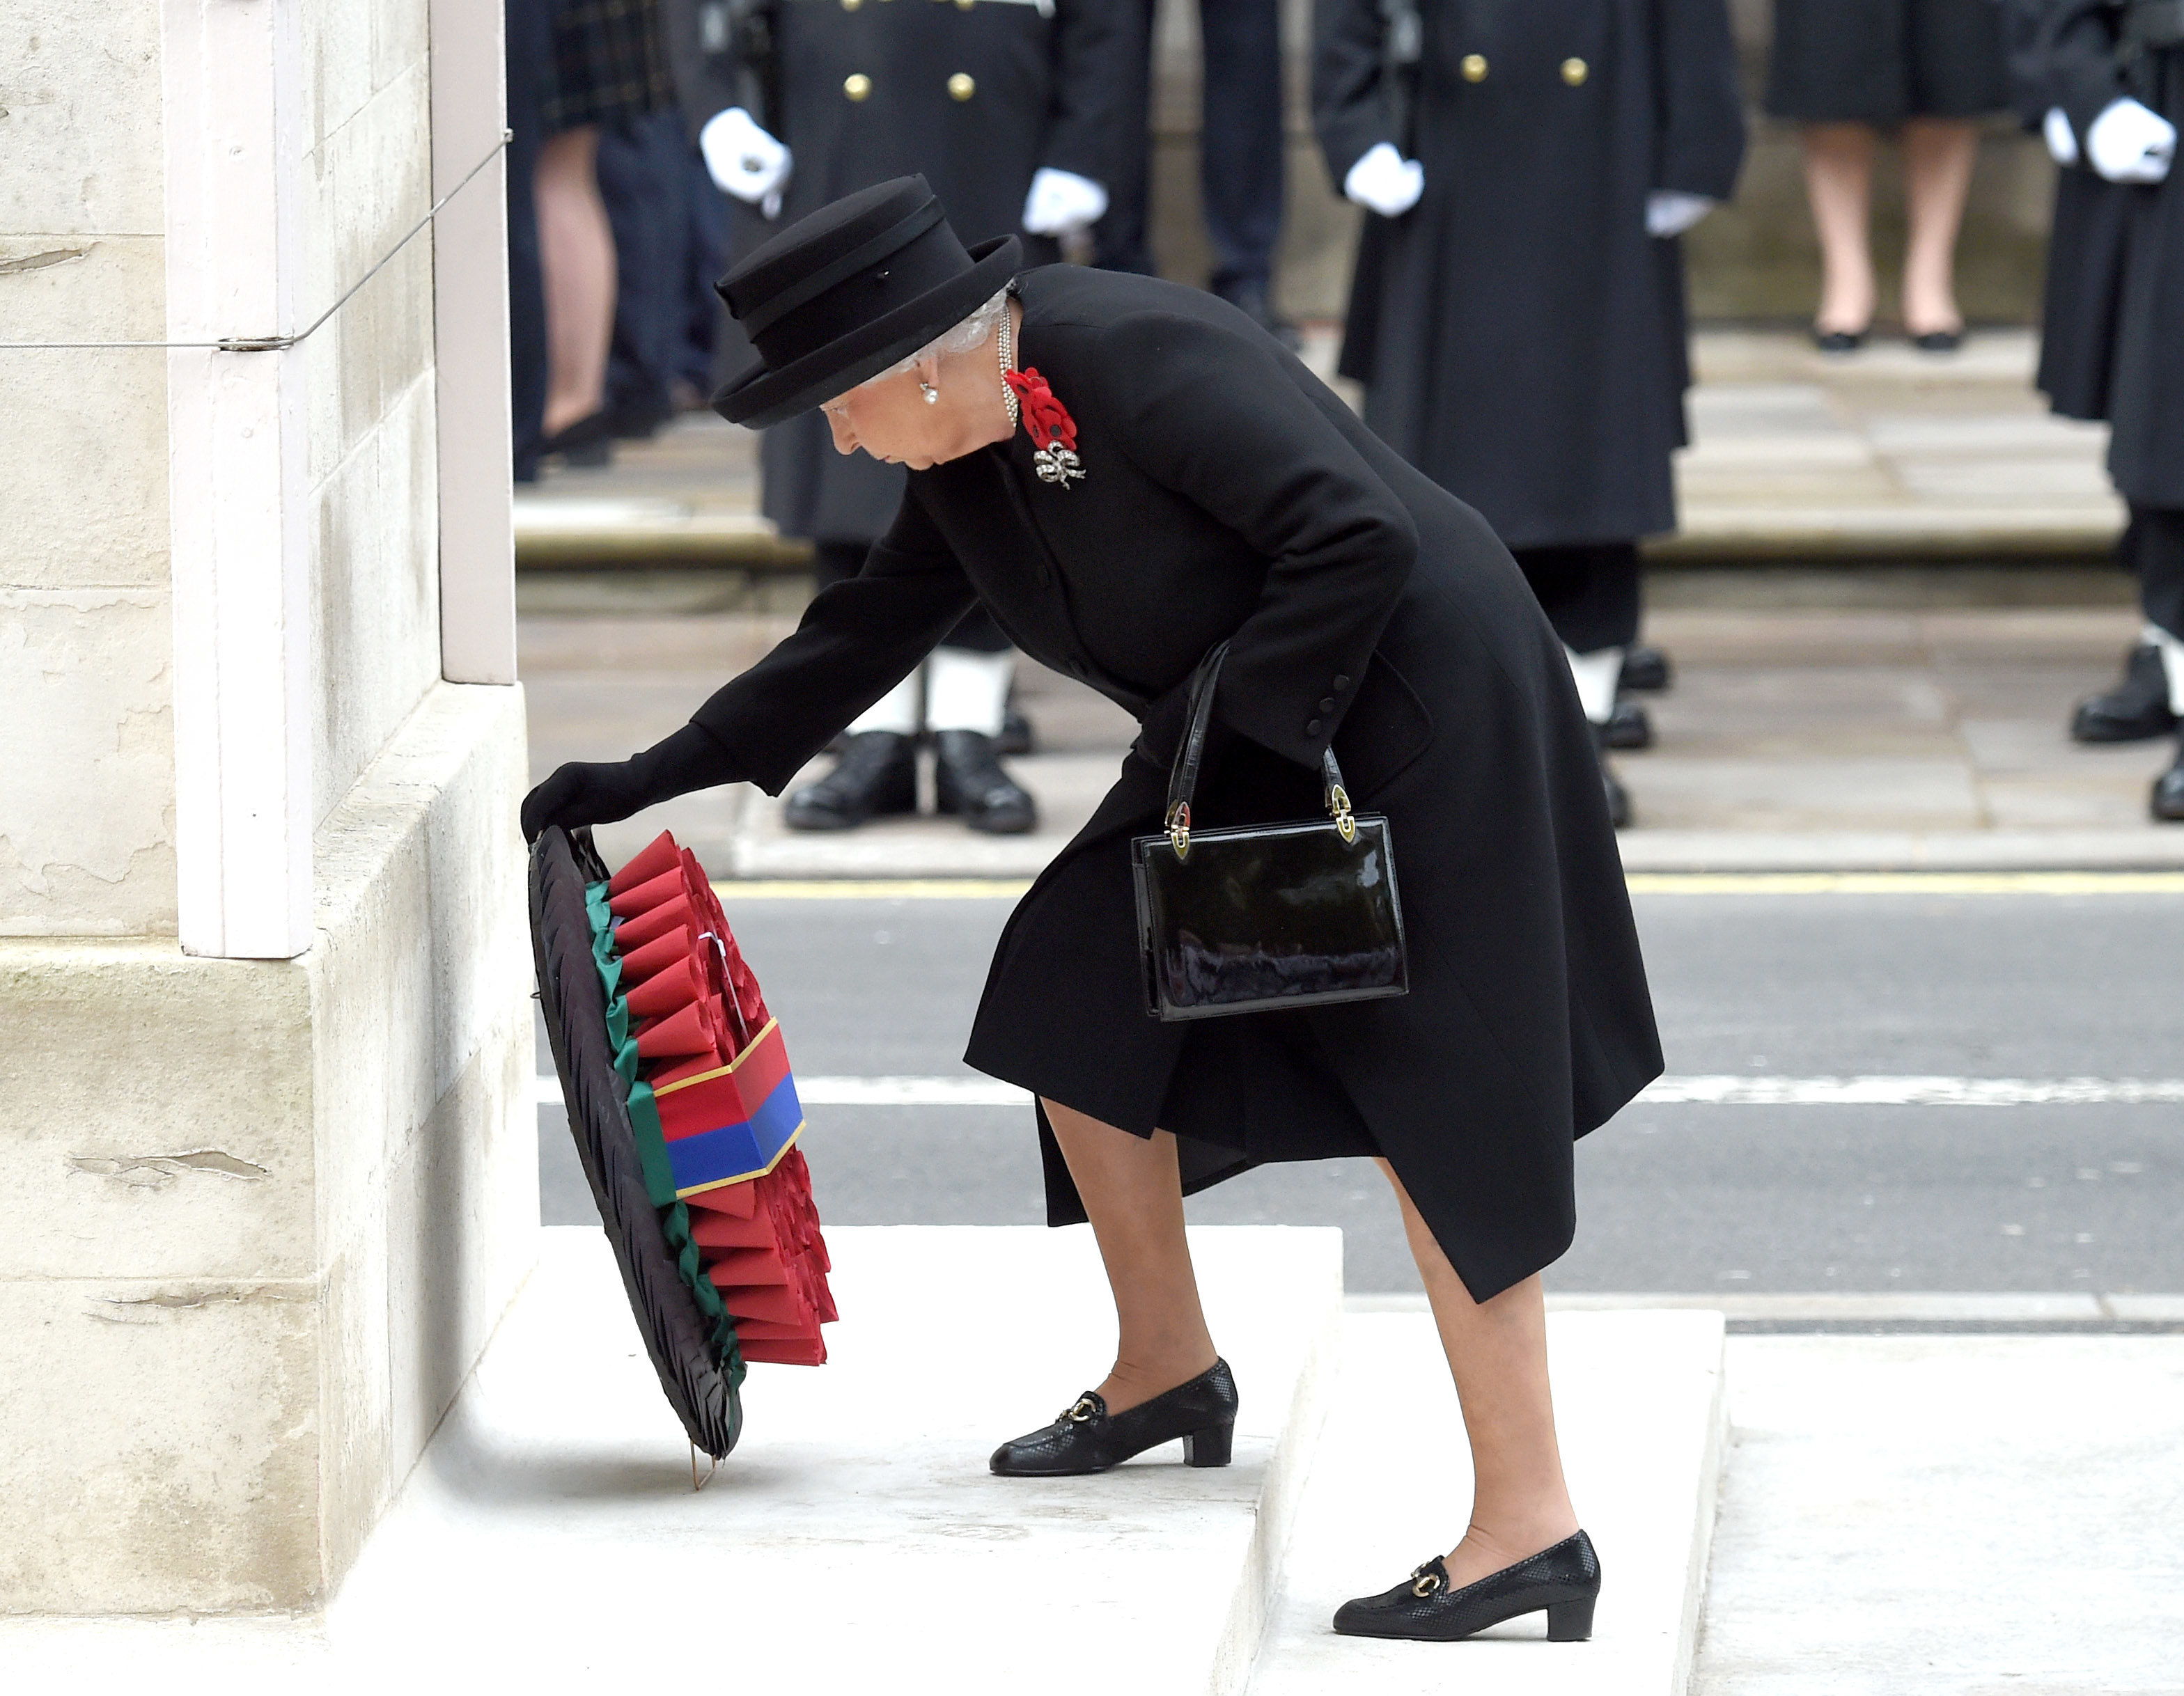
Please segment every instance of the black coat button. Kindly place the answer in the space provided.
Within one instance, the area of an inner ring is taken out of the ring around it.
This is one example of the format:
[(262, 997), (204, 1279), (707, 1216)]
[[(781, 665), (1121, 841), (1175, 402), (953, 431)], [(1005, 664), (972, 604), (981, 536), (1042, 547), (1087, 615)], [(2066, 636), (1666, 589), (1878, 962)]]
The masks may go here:
[(1318, 737), (1323, 730), (1323, 720), (1318, 719), (1309, 720), (1306, 727), (1306, 732), (1308, 737)]
[(1338, 674), (1333, 680), (1333, 687), (1339, 692), (1346, 689), (1350, 686), (1351, 679), (1346, 675)]
[(1334, 710), (1336, 703), (1333, 697), (1323, 698), (1318, 703), (1319, 710), (1323, 713), (1329, 713)]

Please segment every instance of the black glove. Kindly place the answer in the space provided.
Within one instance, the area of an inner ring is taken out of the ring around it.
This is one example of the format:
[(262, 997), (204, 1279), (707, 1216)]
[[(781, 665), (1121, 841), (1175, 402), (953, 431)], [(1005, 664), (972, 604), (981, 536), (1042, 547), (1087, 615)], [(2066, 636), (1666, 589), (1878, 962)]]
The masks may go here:
[(534, 842), (549, 825), (571, 829), (582, 826), (618, 821), (660, 802), (691, 792), (738, 780), (739, 775), (727, 748), (702, 727), (691, 723), (652, 748), (621, 762), (565, 764), (531, 792), (522, 804), (520, 820), (526, 842)]

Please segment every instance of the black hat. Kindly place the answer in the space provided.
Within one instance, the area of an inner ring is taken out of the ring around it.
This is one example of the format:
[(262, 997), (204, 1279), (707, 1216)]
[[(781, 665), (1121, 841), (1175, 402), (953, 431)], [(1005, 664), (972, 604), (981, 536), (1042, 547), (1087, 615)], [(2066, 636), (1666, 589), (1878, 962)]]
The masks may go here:
[(920, 348), (969, 315), (1012, 279), (1021, 264), (1020, 242), (1011, 235), (966, 249), (946, 221), (944, 209), (921, 175), (886, 181), (829, 203), (772, 238), (715, 285), (760, 355), (760, 362), (726, 383), (712, 398), (712, 408), (729, 420), (757, 428), (777, 424), (844, 392)]

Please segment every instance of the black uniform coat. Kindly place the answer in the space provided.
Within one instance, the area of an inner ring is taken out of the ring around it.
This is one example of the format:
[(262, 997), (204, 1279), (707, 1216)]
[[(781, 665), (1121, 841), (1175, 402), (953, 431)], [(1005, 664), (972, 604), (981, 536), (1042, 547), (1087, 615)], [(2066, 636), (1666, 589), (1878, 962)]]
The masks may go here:
[(1424, 198), (1400, 220), (1366, 219), (1341, 370), (1367, 383), (1366, 421), (1401, 454), (1480, 511), (1511, 548), (1630, 539), (1674, 527), (1670, 453), (1685, 440), (1681, 398), (1686, 381), (1682, 271), (1678, 242), (1649, 238), (1643, 222), (1648, 191), (1665, 188), (1725, 198), (1741, 165), (1744, 130), (1724, 0), (1422, 0), (1424, 37), (1412, 140), (1397, 135), (1384, 79), (1379, 0), (1321, 0), (1316, 16), (1315, 122), (1335, 183), (1371, 146), (1388, 141), (1424, 165)]
[[(1111, 172), (1108, 136), (1128, 76), (1131, 36), (1118, 0), (975, 0), (968, 5), (930, 0), (781, 0), (779, 9), (780, 137), (793, 151), (793, 166), (778, 228), (853, 192), (897, 177), (922, 173), (948, 209), (950, 225), (967, 244), (1021, 231), (1021, 216), (1032, 176), (1044, 165), (1106, 182)], [(815, 411), (767, 431), (762, 445), (762, 510), (788, 536), (837, 542), (868, 542), (884, 532), (901, 500), (904, 472), (861, 454), (846, 460), (834, 453), (824, 420)], [(1051, 241), (1026, 236), (1027, 249), (1039, 258), (1059, 258)]]
[[(1075, 419), (1085, 477), (1064, 490), (1035, 480), (1027, 435), (910, 476), (902, 509), (858, 576), (816, 597), (798, 631), (695, 715), (761, 786), (776, 793), (837, 730), (914, 666), (977, 595), (1025, 652), (1089, 683), (1141, 719), (1144, 732), (1096, 815), (1025, 896), (1000, 942), (966, 1057), (973, 1066), (1132, 1132), (1176, 1132), (1190, 1188), (1266, 1159), (1384, 1153), (1474, 1296), (1483, 1300), (1557, 1258), (1573, 1234), (1572, 1141), (1613, 1114), (1661, 1069), (1651, 1004), (1595, 755), (1561, 648), (1509, 555), (1476, 514), (1404, 463), (1273, 339), (1217, 298), (1155, 279), (1056, 265), (1023, 275), (1021, 362), (1042, 372)], [(1215, 709), (1228, 744), (1194, 810), (1208, 825), (1312, 816), (1320, 809), (1315, 768), (1331, 737), (1358, 806), (1389, 815), (1409, 935), (1411, 993), (1395, 999), (1176, 1026), (1146, 1016), (1126, 839), (1157, 828), (1190, 670), (1222, 638), (1231, 642)], [(1050, 1218), (1068, 1223), (1084, 1213), (1047, 1136)]]
[[(2107, 413), (2112, 425), (2108, 466), (2118, 492), (2135, 508), (2184, 509), (2184, 170), (2174, 167), (2161, 185), (2119, 187), (2115, 192), (2127, 208), (2128, 226), (2121, 242), (2123, 275), (2110, 359)], [(2050, 0), (2046, 8), (2046, 71), (2055, 103), (2062, 107), (2081, 142), (2099, 113), (2114, 100), (2129, 94), (2184, 130), (2184, 48), (2172, 47), (2129, 55), (2118, 53), (2124, 9), (2108, 0)]]
[[(2126, 271), (2133, 196), (2131, 187), (2105, 181), (2084, 162), (2081, 136), (2080, 164), (2059, 170), (2053, 201), (2042, 300), (2040, 357), (2034, 385), (2059, 415), (2088, 420), (2108, 419), (2114, 346)], [(2081, 8), (2062, 8), (2052, 0), (2009, 0), (2003, 13), (2011, 101), (2028, 128), (2038, 130), (2049, 110), (2062, 106), (2066, 93), (2059, 78), (2059, 58), (2068, 62), (2070, 52), (2059, 53), (2055, 31), (2092, 31), (2095, 55), (2109, 51), (2109, 35), (2101, 19)]]

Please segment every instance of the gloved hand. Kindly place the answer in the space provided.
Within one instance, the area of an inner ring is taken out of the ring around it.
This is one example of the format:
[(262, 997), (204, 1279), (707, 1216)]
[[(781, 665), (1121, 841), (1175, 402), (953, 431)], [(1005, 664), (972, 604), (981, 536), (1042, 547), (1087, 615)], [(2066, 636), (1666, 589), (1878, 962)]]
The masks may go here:
[(1346, 199), (1389, 219), (1402, 215), (1416, 205), (1423, 192), (1424, 176), (1422, 163), (1404, 159), (1392, 143), (1380, 142), (1368, 150), (1347, 171), (1342, 187)]
[(702, 727), (691, 723), (651, 748), (620, 762), (564, 764), (526, 796), (521, 810), (521, 825), (526, 842), (534, 842), (549, 825), (571, 829), (579, 826), (619, 821), (645, 808), (676, 796), (736, 780), (738, 776), (727, 748)]
[(788, 178), (794, 164), (790, 149), (760, 126), (745, 109), (737, 107), (720, 111), (704, 125), (699, 136), (699, 149), (713, 181), (725, 192), (750, 205), (770, 200), (769, 218), (778, 211), (779, 192)]
[(2053, 161), (2060, 167), (2075, 166), (2080, 161), (2080, 151), (2076, 136), (2065, 112), (2060, 107), (2050, 108), (2045, 115), (2042, 127), (2042, 138)]
[(1056, 236), (1083, 229), (1103, 217), (1109, 203), (1109, 193), (1100, 183), (1076, 174), (1049, 166), (1038, 169), (1029, 186), (1022, 217), (1023, 229), (1034, 235)]
[(1651, 237), (1664, 238), (1680, 235), (1699, 223), (1718, 203), (1713, 197), (1680, 191), (1657, 190), (1648, 192), (1645, 215), (1646, 231)]
[(2118, 183), (2149, 184), (2163, 181), (2170, 168), (2176, 141), (2176, 126), (2135, 99), (2126, 97), (2109, 103), (2089, 126), (2085, 137), (2085, 153), (2094, 169), (2103, 179)]

